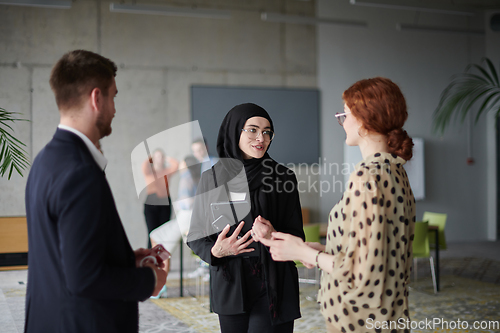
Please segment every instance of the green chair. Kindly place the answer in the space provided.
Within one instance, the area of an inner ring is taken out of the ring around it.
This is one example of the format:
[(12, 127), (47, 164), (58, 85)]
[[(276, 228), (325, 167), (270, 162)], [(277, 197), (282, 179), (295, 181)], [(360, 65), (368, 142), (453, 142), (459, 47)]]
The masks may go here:
[[(429, 226), (438, 226), (438, 232), (439, 250), (445, 250), (447, 247), (445, 238), (445, 234), (444, 232), (447, 218), (447, 214), (428, 212), (424, 212), (422, 220), (429, 222)], [(430, 248), (433, 249), (435, 248), (435, 239), (433, 232), (430, 233), (432, 234), (429, 239), (430, 243)]]
[(415, 223), (415, 229), (413, 243), (414, 272), (414, 280), (417, 281), (417, 258), (429, 258), (432, 277), (434, 290), (435, 295), (437, 292), (437, 288), (435, 271), (434, 266), (433, 258), (430, 254), (428, 223), (427, 221)]
[[(306, 225), (303, 227), (305, 236), (305, 241), (308, 242), (319, 242), (320, 240), (320, 225), (318, 224), (313, 224), (309, 225)], [(319, 269), (315, 268), (315, 279), (309, 279), (307, 275), (307, 279), (299, 278), (299, 282), (301, 283), (305, 283), (318, 284), (319, 282)], [(306, 267), (299, 261), (295, 261), (297, 268), (304, 267)], [(307, 273), (309, 273), (309, 270), (307, 270)]]

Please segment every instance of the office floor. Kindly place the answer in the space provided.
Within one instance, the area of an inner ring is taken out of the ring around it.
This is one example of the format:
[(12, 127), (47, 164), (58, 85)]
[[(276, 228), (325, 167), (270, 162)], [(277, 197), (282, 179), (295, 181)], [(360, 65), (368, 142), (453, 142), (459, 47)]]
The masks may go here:
[[(433, 295), (429, 267), (425, 259), (421, 259), (418, 268), (419, 279), (411, 284), (410, 301), (412, 320), (422, 320), (439, 316), (448, 320), (500, 320), (500, 241), (495, 242), (472, 242), (450, 243), (448, 250), (442, 251), (440, 256), (441, 278), (441, 291), (437, 296)], [(184, 255), (184, 274), (183, 298), (179, 298), (179, 253), (174, 253), (171, 272), (169, 276), (167, 297), (156, 300), (151, 299), (140, 304), (140, 332), (170, 333), (177, 332), (197, 333), (206, 332), (218, 332), (217, 316), (208, 311), (207, 288), (202, 292), (193, 279), (186, 279), (186, 274), (199, 267), (191, 255)], [(24, 318), (24, 307), (27, 270), (0, 271), (0, 330), (5, 333), (14, 333), (23, 332)], [(317, 291), (315, 286), (301, 284), (301, 305), (303, 318), (296, 322), (295, 332), (309, 332), (316, 330), (324, 331), (323, 321), (314, 298)], [(498, 332), (498, 330), (484, 330), (476, 332)], [(412, 330), (416, 333), (425, 332), (425, 330)]]

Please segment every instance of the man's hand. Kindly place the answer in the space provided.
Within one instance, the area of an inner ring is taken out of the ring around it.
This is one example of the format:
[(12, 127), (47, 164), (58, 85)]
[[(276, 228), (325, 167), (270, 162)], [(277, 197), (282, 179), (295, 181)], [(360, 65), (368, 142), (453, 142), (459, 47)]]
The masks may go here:
[(140, 264), (143, 258), (144, 258), (149, 254), (150, 250), (148, 249), (142, 248), (140, 248), (134, 251), (136, 262), (136, 267), (141, 267)]
[(212, 255), (218, 258), (250, 252), (255, 250), (252, 248), (248, 249), (247, 246), (253, 242), (253, 238), (248, 239), (250, 236), (251, 230), (247, 232), (244, 236), (239, 239), (238, 240), (238, 236), (244, 226), (244, 222), (242, 221), (230, 237), (226, 237), (227, 233), (229, 232), (230, 228), (229, 224), (225, 227), (219, 235), (216, 242), (211, 250)]
[[(164, 267), (154, 265), (154, 264), (150, 263), (146, 263), (144, 267), (148, 267), (152, 269), (156, 274), (156, 282), (154, 290), (152, 296), (157, 296), (160, 292), (163, 287), (166, 283), (167, 276), (167, 272), (164, 269)], [(166, 263), (162, 263), (163, 266)]]

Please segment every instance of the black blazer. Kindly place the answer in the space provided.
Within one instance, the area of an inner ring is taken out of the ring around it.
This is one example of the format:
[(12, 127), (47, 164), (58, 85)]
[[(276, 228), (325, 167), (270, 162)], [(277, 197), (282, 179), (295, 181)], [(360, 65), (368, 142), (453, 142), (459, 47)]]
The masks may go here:
[(154, 274), (150, 268), (136, 268), (134, 255), (117, 212), (112, 194), (104, 174), (95, 161), (83, 140), (71, 132), (58, 129), (53, 138), (41, 151), (35, 159), (30, 172), (25, 193), (29, 244), (25, 332), (58, 332), (62, 333), (89, 332), (138, 332), (138, 302), (150, 297), (154, 288)]
[[(249, 310), (245, 295), (246, 289), (242, 258), (243, 256), (235, 256), (216, 258), (211, 254), (211, 250), (215, 243), (218, 235), (212, 232), (200, 230), (206, 228), (211, 231), (210, 202), (203, 200), (209, 197), (200, 195), (216, 189), (211, 169), (203, 173), (198, 187), (192, 215), (190, 233), (187, 244), (199, 257), (210, 265), (210, 288), (211, 305), (214, 312), (223, 315), (230, 315), (243, 313)], [(272, 204), (270, 216), (261, 215), (269, 219), (275, 229), (280, 232), (289, 233), (305, 239), (297, 181), (294, 173), (284, 166), (277, 164), (273, 169), (277, 171), (273, 178), (276, 182), (274, 188), (280, 199)], [(291, 321), (301, 317), (300, 308), (298, 274), (296, 266), (292, 260), (285, 262), (272, 262), (276, 269), (272, 277), (269, 270), (265, 265), (263, 268), (264, 278), (267, 289), (269, 290), (270, 280), (274, 278), (278, 281), (277, 315), (270, 314), (273, 325)], [(242, 230), (242, 234), (251, 229), (255, 217), (263, 212), (250, 213), (244, 218), (245, 224)], [(260, 243), (257, 244), (260, 256), (265, 256), (265, 261), (269, 262), (273, 261), (267, 248)], [(232, 226), (228, 234), (232, 234), (238, 224)], [(202, 236), (211, 233), (211, 236)]]

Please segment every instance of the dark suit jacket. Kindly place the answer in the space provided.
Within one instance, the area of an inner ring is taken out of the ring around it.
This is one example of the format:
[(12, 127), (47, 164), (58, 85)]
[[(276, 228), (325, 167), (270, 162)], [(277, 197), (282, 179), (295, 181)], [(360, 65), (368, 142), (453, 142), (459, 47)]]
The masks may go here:
[(93, 158), (83, 140), (73, 133), (58, 128), (53, 138), (36, 157), (29, 174), (25, 197), (27, 216), (29, 245), (25, 332), (73, 333), (78, 332), (138, 332), (138, 302), (149, 298), (154, 288), (154, 274), (150, 268), (136, 268), (134, 255), (117, 212), (112, 194), (104, 174)]

